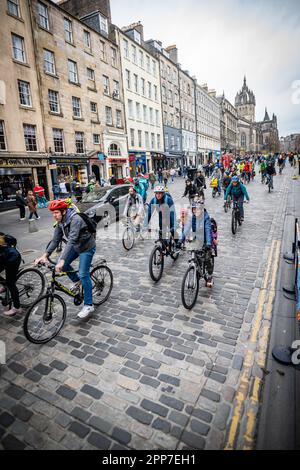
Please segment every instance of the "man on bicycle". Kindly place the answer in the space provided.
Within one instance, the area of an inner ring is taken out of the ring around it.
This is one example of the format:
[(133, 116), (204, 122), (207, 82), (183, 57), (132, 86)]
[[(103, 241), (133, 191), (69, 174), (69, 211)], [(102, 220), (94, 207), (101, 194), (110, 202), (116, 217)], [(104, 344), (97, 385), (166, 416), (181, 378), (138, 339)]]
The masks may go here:
[(53, 200), (49, 205), (49, 210), (53, 212), (53, 217), (57, 223), (52, 240), (48, 246), (44, 255), (35, 261), (35, 264), (47, 262), (48, 258), (58, 246), (64, 237), (67, 241), (65, 248), (55, 268), (57, 273), (63, 271), (73, 271), (71, 263), (79, 257), (79, 272), (69, 272), (68, 277), (74, 284), (71, 290), (75, 293), (80, 291), (80, 283), (82, 284), (84, 293), (84, 306), (78, 315), (79, 319), (87, 319), (94, 311), (92, 295), (92, 283), (90, 275), (90, 270), (93, 258), (96, 251), (96, 247), (95, 236), (89, 230), (87, 224), (76, 210), (68, 207), (67, 203), (63, 200)]
[(250, 199), (246, 188), (240, 181), (238, 176), (234, 176), (231, 183), (227, 189), (224, 195), (225, 202), (230, 194), (234, 203), (237, 202), (240, 210), (241, 220), (242, 221), (244, 221), (244, 209), (243, 205), (244, 203), (244, 199), (245, 197), (249, 203)]
[(195, 185), (189, 178), (188, 180), (187, 178), (186, 183), (185, 191), (182, 197), (188, 197), (189, 199), (190, 204), (191, 204), (195, 197), (197, 193), (197, 189)]
[(197, 171), (197, 175), (194, 181), (194, 183), (197, 189), (198, 194), (203, 197), (203, 199), (205, 198), (204, 193), (204, 189), (206, 189), (206, 183), (205, 178), (202, 172), (203, 171), (199, 171), (198, 173)]
[(154, 189), (155, 196), (150, 202), (144, 224), (144, 229), (147, 229), (153, 214), (156, 209), (159, 216), (159, 230), (161, 233), (163, 239), (168, 239), (167, 234), (170, 231), (172, 239), (175, 237), (176, 223), (176, 214), (175, 209), (174, 202), (172, 198), (168, 192), (167, 194), (164, 185), (159, 185)]
[(142, 196), (138, 194), (135, 187), (131, 186), (129, 189), (129, 193), (127, 197), (123, 215), (123, 217), (132, 219), (133, 223), (135, 226), (137, 231), (140, 231), (140, 226), (145, 217), (144, 202)]
[(192, 203), (191, 212), (185, 225), (184, 230), (177, 243), (177, 248), (181, 248), (182, 244), (186, 239), (190, 239), (190, 241), (197, 241), (198, 246), (204, 246), (205, 252), (205, 259), (208, 275), (206, 282), (206, 286), (210, 288), (213, 287), (213, 274), (214, 264), (212, 258), (213, 257), (212, 250), (211, 221), (211, 220), (207, 211), (204, 207), (204, 202), (202, 201)]
[(274, 160), (270, 159), (267, 164), (266, 171), (267, 179), (266, 184), (268, 184), (268, 179), (270, 179), (271, 187), (273, 189), (274, 189), (273, 184), (273, 176), (275, 176), (276, 175), (275, 164)]

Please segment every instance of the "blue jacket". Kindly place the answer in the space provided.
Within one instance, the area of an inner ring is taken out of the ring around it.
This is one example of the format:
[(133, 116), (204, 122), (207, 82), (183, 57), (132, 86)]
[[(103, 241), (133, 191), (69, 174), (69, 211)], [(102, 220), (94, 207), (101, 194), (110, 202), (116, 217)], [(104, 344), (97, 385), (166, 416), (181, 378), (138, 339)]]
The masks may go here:
[[(169, 194), (165, 194), (161, 201), (157, 200), (156, 195), (150, 202), (147, 216), (145, 220), (145, 227), (147, 227), (151, 219), (152, 211), (156, 208), (159, 213), (159, 227), (162, 231), (163, 223), (163, 217), (169, 216), (169, 220), (164, 220), (164, 225), (167, 225), (172, 231), (176, 229), (176, 214), (175, 209), (174, 202), (172, 198)], [(169, 207), (168, 214), (163, 214), (163, 207), (165, 204)]]
[[(199, 231), (201, 218), (197, 217), (193, 213), (188, 219), (188, 220), (184, 227), (184, 231), (179, 240), (180, 242), (184, 242), (191, 232), (195, 234)], [(211, 221), (210, 217), (208, 213), (205, 208), (204, 213), (204, 242), (205, 244), (210, 246), (212, 245), (211, 226)]]
[(224, 195), (224, 200), (226, 200), (228, 196), (228, 195), (232, 195), (232, 196), (237, 198), (244, 194), (244, 198), (245, 196), (248, 202), (250, 200), (246, 187), (241, 183), (240, 182), (237, 186), (233, 186), (232, 182), (228, 187), (225, 194)]
[(0, 272), (8, 266), (9, 264), (14, 263), (20, 260), (21, 256), (19, 252), (16, 248), (7, 246), (2, 246), (4, 247), (0, 247)]

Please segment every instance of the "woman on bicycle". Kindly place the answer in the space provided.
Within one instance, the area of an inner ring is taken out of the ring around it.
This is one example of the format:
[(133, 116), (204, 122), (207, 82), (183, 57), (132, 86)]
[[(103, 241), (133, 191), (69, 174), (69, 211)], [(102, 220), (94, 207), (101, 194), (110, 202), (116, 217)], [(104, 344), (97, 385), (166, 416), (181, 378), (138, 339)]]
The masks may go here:
[(236, 176), (232, 178), (232, 182), (231, 183), (227, 189), (224, 195), (225, 202), (230, 194), (233, 201), (233, 202), (237, 202), (239, 206), (241, 218), (241, 221), (244, 221), (244, 209), (243, 205), (244, 203), (244, 199), (245, 197), (249, 203), (250, 199), (246, 188), (240, 181), (239, 177)]
[(143, 221), (145, 217), (144, 202), (142, 196), (138, 194), (135, 187), (131, 186), (129, 189), (129, 193), (127, 197), (123, 215), (123, 217), (128, 218), (128, 217), (132, 219), (137, 231), (140, 231), (140, 226)]
[(90, 232), (88, 227), (82, 216), (72, 208), (68, 208), (68, 204), (63, 200), (55, 200), (50, 202), (49, 209), (53, 213), (53, 217), (57, 223), (52, 241), (48, 246), (45, 254), (34, 262), (35, 264), (47, 262), (49, 257), (58, 246), (64, 237), (67, 239), (67, 243), (59, 261), (56, 266), (56, 272), (60, 273), (64, 267), (64, 271), (72, 271), (71, 263), (79, 257), (79, 273), (73, 272), (69, 272), (68, 277), (74, 284), (71, 291), (75, 292), (80, 291), (80, 281), (82, 285), (84, 293), (84, 308), (78, 313), (78, 318), (83, 319), (88, 318), (94, 311), (92, 296), (92, 283), (90, 275), (90, 270), (93, 258), (96, 251), (96, 244), (94, 234)]
[[(19, 252), (14, 245), (16, 242), (15, 238), (0, 232), (0, 272), (5, 270), (6, 278), (6, 284), (11, 296), (13, 303), (13, 307), (9, 310), (4, 312), (4, 316), (11, 317), (24, 312), (20, 307), (19, 292), (16, 283), (17, 276), (19, 269), (21, 261), (21, 256)], [(0, 294), (5, 292), (5, 287), (0, 285)]]
[(204, 202), (203, 201), (199, 202), (194, 202), (191, 208), (191, 212), (187, 222), (177, 244), (177, 248), (181, 248), (183, 242), (187, 239), (197, 240), (199, 246), (205, 246), (205, 261), (207, 269), (208, 275), (206, 282), (206, 286), (210, 288), (213, 287), (213, 273), (214, 265), (212, 261), (212, 249), (211, 220), (209, 215), (207, 211), (204, 207)]

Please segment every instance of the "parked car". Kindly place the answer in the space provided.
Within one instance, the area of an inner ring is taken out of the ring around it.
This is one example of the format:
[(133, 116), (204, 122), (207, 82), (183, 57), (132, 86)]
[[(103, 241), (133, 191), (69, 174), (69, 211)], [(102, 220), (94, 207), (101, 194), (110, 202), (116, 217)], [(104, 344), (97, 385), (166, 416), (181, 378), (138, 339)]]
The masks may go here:
[(94, 213), (97, 223), (102, 222), (106, 226), (119, 219), (123, 214), (130, 185), (124, 185), (108, 186), (99, 188), (99, 190), (84, 194), (81, 202), (78, 206), (81, 212)]

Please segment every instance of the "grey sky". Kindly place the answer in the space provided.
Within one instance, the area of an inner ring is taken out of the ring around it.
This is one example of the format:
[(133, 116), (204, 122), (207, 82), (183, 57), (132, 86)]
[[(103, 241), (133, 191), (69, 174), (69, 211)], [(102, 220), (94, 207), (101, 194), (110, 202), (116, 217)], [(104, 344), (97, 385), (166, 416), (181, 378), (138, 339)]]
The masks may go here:
[(219, 95), (223, 92), (233, 104), (236, 93), (242, 86), (244, 73), (246, 74), (248, 87), (254, 91), (256, 98), (256, 120), (263, 120), (266, 105), (271, 118), (273, 112), (277, 115), (280, 136), (300, 131), (300, 99), (292, 101), (294, 91), (292, 87), (293, 82), (300, 79), (300, 0), (145, 0), (111, 0), (112, 16), (113, 22), (121, 27), (140, 20), (144, 24), (145, 38), (162, 40), (164, 47), (175, 43), (179, 49), (179, 61), (184, 69), (197, 77), (200, 84), (207, 83), (210, 88), (215, 88)]

